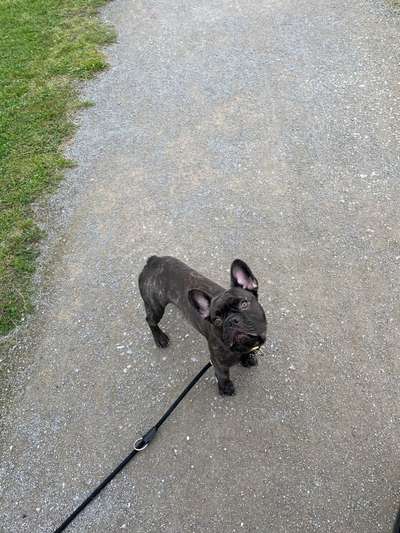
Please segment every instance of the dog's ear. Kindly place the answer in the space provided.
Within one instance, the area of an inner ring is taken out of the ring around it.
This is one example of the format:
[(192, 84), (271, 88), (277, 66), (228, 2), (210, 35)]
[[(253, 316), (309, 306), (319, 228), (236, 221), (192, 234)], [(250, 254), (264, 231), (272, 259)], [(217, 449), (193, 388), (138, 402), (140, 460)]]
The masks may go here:
[(211, 296), (207, 293), (198, 289), (191, 289), (189, 292), (189, 300), (200, 316), (206, 320), (209, 320), (210, 316), (210, 312)]
[(231, 287), (239, 287), (243, 289), (247, 290), (251, 292), (257, 297), (258, 293), (258, 282), (257, 280), (245, 262), (239, 259), (235, 259), (232, 263), (231, 268)]
[(189, 300), (193, 306), (198, 312), (203, 319), (209, 319), (210, 314), (210, 310), (211, 296), (204, 291), (197, 289), (191, 289), (188, 294)]

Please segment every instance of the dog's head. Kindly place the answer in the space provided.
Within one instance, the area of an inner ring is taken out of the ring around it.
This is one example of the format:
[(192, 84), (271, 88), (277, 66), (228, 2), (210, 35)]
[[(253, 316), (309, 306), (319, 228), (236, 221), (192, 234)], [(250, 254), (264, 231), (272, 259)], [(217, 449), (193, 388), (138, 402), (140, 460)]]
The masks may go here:
[(203, 290), (193, 289), (189, 291), (189, 300), (203, 319), (210, 322), (216, 333), (230, 350), (245, 353), (257, 350), (266, 341), (266, 329), (267, 325), (264, 311), (258, 300), (258, 283), (247, 264), (237, 258), (231, 265), (231, 288), (213, 298)]

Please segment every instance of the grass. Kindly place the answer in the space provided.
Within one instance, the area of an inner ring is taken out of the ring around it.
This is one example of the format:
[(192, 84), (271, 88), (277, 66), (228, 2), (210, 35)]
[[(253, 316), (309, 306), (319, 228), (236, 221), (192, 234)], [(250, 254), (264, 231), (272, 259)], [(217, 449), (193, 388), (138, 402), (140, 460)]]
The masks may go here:
[(51, 191), (62, 177), (63, 170), (72, 164), (62, 156), (62, 143), (73, 133), (72, 113), (85, 104), (78, 99), (76, 80), (88, 79), (107, 65), (99, 47), (113, 41), (114, 33), (96, 18), (97, 9), (107, 0), (0, 0), (0, 257), (0, 335), (5, 335), (16, 326), (32, 308), (32, 278), (38, 253), (38, 243), (43, 236), (32, 217), (31, 204), (47, 192)]

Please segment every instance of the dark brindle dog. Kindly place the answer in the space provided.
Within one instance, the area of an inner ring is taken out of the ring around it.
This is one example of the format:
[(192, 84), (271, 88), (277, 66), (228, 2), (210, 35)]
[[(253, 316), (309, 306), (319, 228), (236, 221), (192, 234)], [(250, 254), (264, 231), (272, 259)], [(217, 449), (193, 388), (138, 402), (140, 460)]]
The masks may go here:
[(266, 317), (257, 297), (258, 283), (247, 264), (237, 258), (231, 265), (231, 288), (226, 290), (197, 272), (176, 258), (151, 256), (139, 277), (139, 288), (145, 305), (147, 321), (157, 346), (164, 347), (168, 346), (169, 338), (158, 326), (168, 303), (173, 303), (180, 309), (185, 317), (208, 341), (211, 359), (214, 366), (220, 394), (234, 395), (234, 386), (229, 376), (229, 368), (239, 362), (246, 367), (254, 366), (257, 362), (254, 354), (266, 340)]

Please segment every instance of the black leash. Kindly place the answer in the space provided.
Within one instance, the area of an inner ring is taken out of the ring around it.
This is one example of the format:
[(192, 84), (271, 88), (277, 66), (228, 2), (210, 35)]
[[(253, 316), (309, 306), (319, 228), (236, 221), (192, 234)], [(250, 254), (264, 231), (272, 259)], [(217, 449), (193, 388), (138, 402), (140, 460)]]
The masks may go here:
[(68, 526), (83, 510), (103, 489), (128, 463), (137, 453), (145, 449), (155, 436), (158, 430), (165, 421), (171, 414), (186, 395), (199, 380), (208, 369), (212, 366), (211, 362), (208, 362), (183, 391), (160, 419), (145, 435), (137, 440), (134, 445), (134, 449), (130, 453), (103, 481), (73, 512), (53, 533), (59, 533), (65, 530)]
[(400, 533), (400, 507), (399, 509), (396, 518), (392, 533)]

